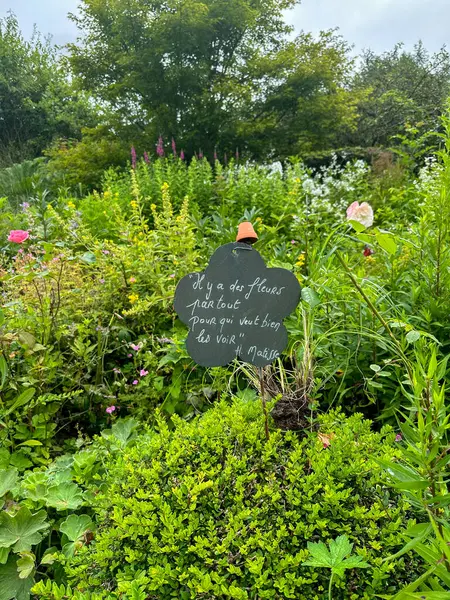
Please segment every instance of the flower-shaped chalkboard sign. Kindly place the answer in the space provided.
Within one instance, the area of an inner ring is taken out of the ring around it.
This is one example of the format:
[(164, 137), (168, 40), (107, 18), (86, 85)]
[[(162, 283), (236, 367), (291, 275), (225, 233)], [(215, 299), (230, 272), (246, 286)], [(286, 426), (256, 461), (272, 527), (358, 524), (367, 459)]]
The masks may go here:
[(247, 243), (236, 242), (223, 245), (215, 251), (205, 271), (188, 274), (178, 284), (175, 296), (175, 309), (180, 318), (189, 328), (189, 334), (186, 342), (187, 350), (196, 363), (205, 367), (224, 366), (237, 357), (260, 368), (273, 362), (287, 346), (288, 336), (282, 321), (296, 308), (300, 299), (300, 286), (294, 274), (283, 268), (267, 268), (260, 254)]

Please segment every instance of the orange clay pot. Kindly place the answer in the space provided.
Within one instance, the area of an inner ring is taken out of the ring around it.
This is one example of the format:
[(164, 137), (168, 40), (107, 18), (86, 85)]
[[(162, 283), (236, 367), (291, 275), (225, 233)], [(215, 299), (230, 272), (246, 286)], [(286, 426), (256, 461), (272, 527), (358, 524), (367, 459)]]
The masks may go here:
[(254, 243), (259, 239), (253, 227), (252, 223), (248, 222), (244, 222), (239, 224), (237, 237), (236, 236), (236, 241), (239, 242), (246, 241), (250, 243)]

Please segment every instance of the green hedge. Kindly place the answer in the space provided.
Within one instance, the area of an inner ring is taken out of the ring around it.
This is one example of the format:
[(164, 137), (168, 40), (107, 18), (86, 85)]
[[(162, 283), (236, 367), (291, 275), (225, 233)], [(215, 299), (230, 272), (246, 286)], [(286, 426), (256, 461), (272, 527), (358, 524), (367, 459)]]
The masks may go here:
[(382, 560), (403, 547), (401, 534), (411, 517), (410, 508), (401, 497), (389, 495), (377, 458), (393, 459), (397, 454), (392, 430), (373, 433), (370, 422), (357, 415), (348, 418), (335, 412), (319, 418), (320, 432), (328, 436), (332, 444), (326, 449), (316, 430), (303, 435), (274, 431), (269, 442), (265, 441), (259, 404), (239, 402), (231, 406), (223, 402), (193, 422), (178, 420), (173, 431), (161, 420), (158, 433), (144, 436), (122, 456), (115, 457), (105, 492), (95, 500), (99, 527), (94, 544), (82, 549), (66, 569), (72, 584), (79, 591), (104, 592), (106, 598), (127, 598), (132, 586), (138, 586), (150, 599), (227, 598), (245, 599), (288, 598), (310, 600), (327, 598), (328, 572), (301, 565), (308, 555), (307, 541), (331, 540), (345, 533), (355, 545), (354, 550), (370, 563), (371, 569), (348, 571), (345, 580), (337, 582), (333, 598), (374, 598), (375, 594), (393, 592), (422, 570), (407, 556), (381, 564)]

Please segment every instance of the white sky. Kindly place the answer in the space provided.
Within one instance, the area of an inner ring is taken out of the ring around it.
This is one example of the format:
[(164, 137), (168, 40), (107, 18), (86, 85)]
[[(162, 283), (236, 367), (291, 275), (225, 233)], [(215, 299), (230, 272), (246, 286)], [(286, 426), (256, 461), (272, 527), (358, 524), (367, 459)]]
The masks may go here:
[[(341, 33), (348, 42), (354, 44), (356, 52), (367, 47), (379, 52), (392, 48), (396, 42), (403, 41), (409, 48), (421, 38), (428, 50), (435, 51), (445, 44), (450, 44), (450, 0), (303, 0), (302, 4), (288, 14), (288, 19), (297, 29), (316, 33), (322, 30), (338, 27)], [(21, 28), (27, 37), (31, 34), (34, 23), (43, 34), (51, 33), (54, 43), (61, 44), (75, 40), (77, 31), (75, 25), (66, 16), (69, 11), (76, 12), (79, 0), (0, 0), (0, 17), (4, 17), (10, 8), (17, 15)]]

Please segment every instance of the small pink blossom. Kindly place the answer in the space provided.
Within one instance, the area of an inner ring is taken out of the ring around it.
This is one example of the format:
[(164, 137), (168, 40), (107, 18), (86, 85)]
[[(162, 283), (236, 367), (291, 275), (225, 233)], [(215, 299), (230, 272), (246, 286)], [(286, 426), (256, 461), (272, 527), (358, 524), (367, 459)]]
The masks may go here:
[(185, 159), (185, 155), (184, 150), (181, 150), (180, 154), (180, 158), (183, 162)]
[(139, 375), (140, 373), (140, 377), (145, 377), (149, 372), (144, 369), (141, 369)]
[(132, 383), (132, 385), (138, 385), (139, 381), (135, 379)]
[(144, 155), (144, 160), (146, 164), (149, 164), (150, 163), (150, 159), (148, 154), (145, 150), (143, 157)]
[(105, 283), (105, 279), (100, 279), (99, 282), (100, 284), (104, 284)]
[(175, 278), (175, 274), (173, 273), (174, 274), (170, 274), (169, 277), (170, 278), (172, 279)]
[(117, 408), (113, 405), (111, 406), (110, 406), (106, 408), (106, 412), (109, 414), (112, 414), (116, 409)]
[(401, 439), (403, 439), (401, 434), (397, 434), (395, 438), (395, 442), (399, 442), (403, 440)]
[(131, 160), (132, 168), (135, 169), (136, 169), (137, 163), (137, 155), (134, 146), (132, 146), (131, 149)]
[(158, 140), (158, 143), (156, 147), (156, 152), (159, 157), (164, 157), (164, 142), (162, 137), (161, 134)]
[(291, 240), (291, 244), (294, 245), (296, 244), (296, 241), (295, 240)]
[(127, 356), (128, 358), (132, 358), (133, 355), (130, 353), (128, 353)]
[(130, 283), (132, 284), (136, 282), (136, 278), (132, 277), (130, 277), (129, 280)]
[(176, 143), (174, 139), (175, 138), (172, 138), (171, 145), (174, 158), (175, 157), (177, 157), (177, 154)]
[(116, 368), (113, 368), (114, 373), (119, 374), (121, 373), (121, 370), (119, 368), (115, 367)]
[(352, 221), (358, 222), (366, 228), (372, 226), (374, 221), (374, 216), (372, 207), (366, 202), (364, 202), (360, 205), (356, 200), (347, 209), (347, 220)]
[(141, 345), (139, 344), (131, 344), (130, 346), (135, 352), (139, 352), (141, 348)]
[(29, 239), (29, 232), (24, 230), (12, 230), (9, 234), (8, 238), (7, 238), (9, 242), (20, 244)]
[(110, 253), (110, 251), (108, 250), (102, 250), (102, 253), (105, 255), (109, 255)]

